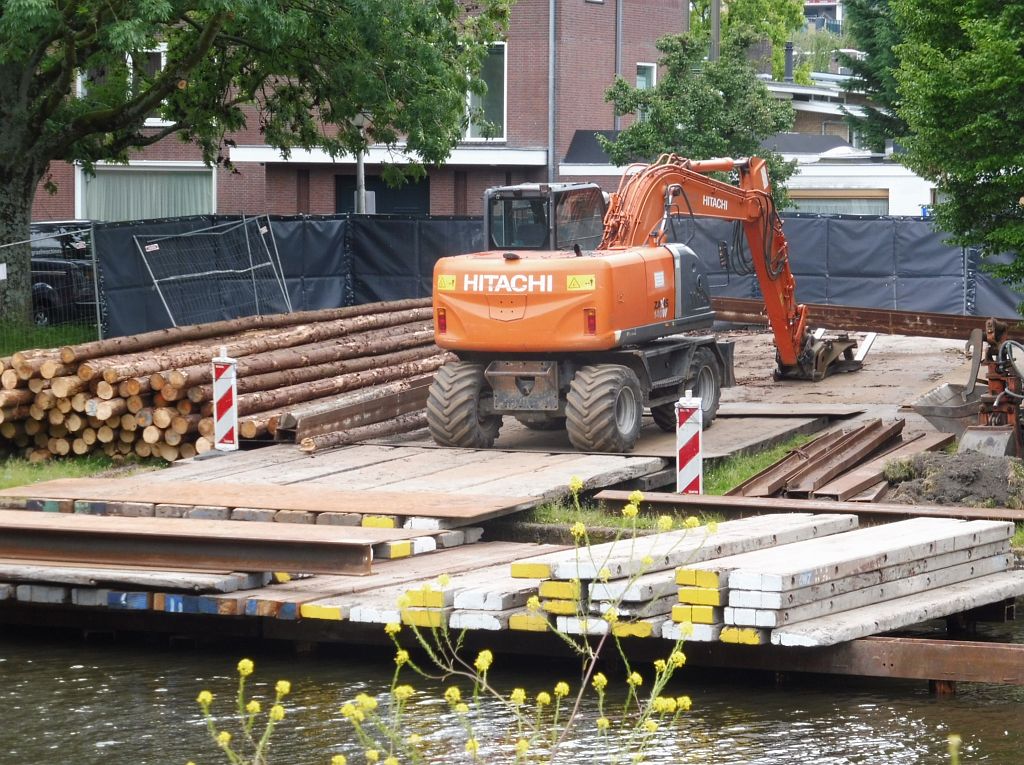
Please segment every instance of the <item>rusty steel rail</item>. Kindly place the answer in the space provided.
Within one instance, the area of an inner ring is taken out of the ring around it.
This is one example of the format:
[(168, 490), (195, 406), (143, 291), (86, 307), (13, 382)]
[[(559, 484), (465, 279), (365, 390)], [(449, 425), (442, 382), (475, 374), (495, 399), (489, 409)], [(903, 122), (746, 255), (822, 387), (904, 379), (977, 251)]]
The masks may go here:
[[(686, 495), (662, 492), (649, 492), (644, 495), (644, 503), (655, 508), (675, 507), (692, 513), (705, 512), (718, 512), (729, 515), (749, 515), (761, 513), (796, 512), (825, 513), (840, 513), (902, 517), (936, 517), (1024, 522), (1024, 510), (928, 505), (909, 505), (872, 503), (793, 498), (774, 498), (738, 496)], [(630, 492), (615, 490), (603, 490), (595, 495), (596, 499), (625, 504), (629, 501)]]
[(685, 649), (688, 663), (744, 669), (922, 680), (941, 682), (972, 682), (1022, 686), (1024, 682), (1024, 644), (994, 643), (975, 641), (889, 637), (867, 637), (834, 646), (822, 648), (785, 648), (777, 646), (759, 646), (755, 651), (748, 646), (731, 646), (727, 644), (687, 642)]
[[(835, 330), (858, 331), (960, 340), (966, 341), (973, 329), (983, 328), (986, 317), (924, 312), (902, 311), (807, 303), (808, 326), (821, 327)], [(768, 324), (761, 301), (752, 299), (714, 297), (710, 302), (718, 320), (737, 323)], [(1019, 317), (996, 317), (1008, 324), (1008, 338), (1024, 341), (1024, 321)]]
[(333, 528), (306, 525), (247, 523), (190, 519), (132, 518), (0, 510), (0, 559), (26, 559), (84, 564), (104, 563), (170, 569), (183, 567), (196, 570), (233, 571), (282, 571), (363, 575), (370, 573), (373, 544), (381, 540), (375, 530), (346, 527), (343, 535)]

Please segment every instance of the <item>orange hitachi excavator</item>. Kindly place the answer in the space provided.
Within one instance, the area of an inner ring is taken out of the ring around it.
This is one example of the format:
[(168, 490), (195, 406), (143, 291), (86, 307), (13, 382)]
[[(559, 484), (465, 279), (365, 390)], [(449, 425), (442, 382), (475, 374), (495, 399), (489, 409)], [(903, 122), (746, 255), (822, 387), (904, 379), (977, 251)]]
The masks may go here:
[[(595, 184), (530, 184), (489, 189), (484, 200), (488, 251), (440, 259), (433, 270), (435, 342), (459, 356), (438, 371), (428, 393), (427, 418), (432, 437), (441, 445), (489, 448), (507, 414), (533, 429), (566, 428), (572, 445), (584, 451), (630, 452), (639, 436), (643, 407), (649, 407), (657, 425), (667, 432), (675, 429), (674, 404), (687, 389), (700, 399), (706, 428), (718, 410), (721, 387), (734, 384), (732, 344), (708, 335), (681, 334), (709, 328), (714, 320), (705, 268), (688, 245), (667, 241), (678, 216), (709, 217), (736, 221), (744, 231), (776, 341), (778, 377), (818, 380), (837, 368), (854, 369), (852, 341), (816, 340), (808, 331), (804, 307), (796, 303), (787, 243), (770, 195), (765, 162), (760, 158), (695, 161), (665, 154), (655, 164), (630, 166), (606, 211), (604, 195)], [(738, 186), (708, 177), (715, 172), (737, 173)]]

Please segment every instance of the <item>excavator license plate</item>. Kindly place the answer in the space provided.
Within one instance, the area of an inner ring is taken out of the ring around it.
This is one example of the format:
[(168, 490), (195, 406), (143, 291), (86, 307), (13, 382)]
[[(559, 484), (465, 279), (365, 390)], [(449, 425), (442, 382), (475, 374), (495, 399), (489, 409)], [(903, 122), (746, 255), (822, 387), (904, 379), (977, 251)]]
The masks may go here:
[(487, 367), (484, 374), (493, 392), (493, 406), (496, 411), (557, 411), (559, 404), (558, 365), (551, 361), (493, 361)]

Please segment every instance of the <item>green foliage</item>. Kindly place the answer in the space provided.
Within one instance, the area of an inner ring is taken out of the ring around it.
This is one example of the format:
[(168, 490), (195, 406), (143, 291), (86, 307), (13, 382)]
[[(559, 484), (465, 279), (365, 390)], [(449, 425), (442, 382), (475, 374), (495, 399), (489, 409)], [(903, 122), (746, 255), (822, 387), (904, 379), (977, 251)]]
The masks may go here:
[[(799, 31), (793, 34), (795, 80), (801, 84), (811, 85), (809, 72), (828, 72), (834, 55), (838, 49), (853, 47), (853, 40), (847, 35), (838, 35), (826, 29), (818, 30), (810, 28)], [(801, 72), (806, 72), (806, 79), (801, 82)]]
[[(722, 30), (722, 49), (733, 47), (738, 43), (745, 49), (753, 42), (766, 40), (771, 46), (771, 69), (774, 80), (783, 79), (784, 61), (784, 44), (791, 39), (793, 33), (802, 28), (805, 22), (803, 3), (798, 0), (722, 0), (721, 26)], [(703, 39), (710, 39), (711, 19), (710, 20), (711, 0), (695, 0), (691, 13), (691, 31)]]
[(912, 480), (918, 477), (913, 460), (909, 459), (899, 459), (886, 462), (883, 471), (884, 478), (891, 484), (897, 484)]
[(842, 56), (843, 65), (849, 67), (854, 75), (845, 86), (846, 93), (867, 96), (871, 101), (863, 106), (866, 114), (863, 118), (847, 114), (847, 121), (873, 151), (884, 152), (886, 139), (901, 139), (909, 133), (907, 123), (896, 113), (901, 99), (895, 74), (899, 63), (897, 52), (903, 34), (890, 7), (890, 0), (848, 0), (844, 3), (845, 27), (852, 40), (852, 46), (866, 54), (866, 58), (860, 59)]
[(704, 493), (710, 495), (722, 495), (778, 461), (794, 450), (809, 442), (813, 437), (806, 435), (798, 435), (780, 444), (754, 454), (742, 454), (715, 461), (706, 467), (704, 478)]
[(0, 334), (0, 356), (7, 356), (17, 352), (32, 348), (52, 348), (78, 344), (98, 339), (95, 327), (85, 324), (68, 323), (41, 327), (33, 325), (5, 326)]
[(786, 207), (785, 181), (792, 175), (795, 166), (761, 147), (761, 140), (777, 133), (791, 129), (794, 117), (792, 107), (787, 103), (773, 98), (746, 58), (740, 45), (725, 46), (719, 61), (704, 62), (705, 42), (691, 34), (665, 37), (657, 42), (664, 74), (654, 89), (639, 90), (618, 77), (606, 94), (606, 100), (611, 101), (618, 115), (644, 113), (645, 118), (630, 125), (612, 143), (599, 137), (613, 164), (622, 165), (636, 161), (651, 161), (663, 153), (673, 153), (690, 158), (763, 156), (768, 163), (774, 199), (779, 208)]
[[(902, 32), (903, 43), (895, 48), (900, 61), (896, 76), (901, 93), (897, 111), (911, 129), (905, 163), (921, 176), (935, 182), (941, 201), (933, 209), (938, 227), (953, 234), (955, 243), (980, 246), (985, 255), (1024, 251), (1024, 144), (1021, 140), (1021, 127), (1024, 123), (1024, 99), (1020, 98), (1024, 81), (1024, 3), (985, 2), (960, 3), (949, 0), (891, 0), (895, 21)], [(1017, 289), (1024, 287), (1024, 265), (1020, 260), (992, 269)]]

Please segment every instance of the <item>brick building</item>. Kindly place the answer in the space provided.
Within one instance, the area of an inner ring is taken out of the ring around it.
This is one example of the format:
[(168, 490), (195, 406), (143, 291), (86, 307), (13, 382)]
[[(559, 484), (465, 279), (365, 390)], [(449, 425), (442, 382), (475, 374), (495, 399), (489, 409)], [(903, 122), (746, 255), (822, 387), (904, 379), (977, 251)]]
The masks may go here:
[[(518, 0), (514, 7), (507, 40), (493, 47), (484, 74), (490, 89), (482, 104), (489, 121), (498, 126), (498, 138), (483, 139), (473, 124), (444, 166), (430, 167), (426, 180), (397, 189), (386, 188), (379, 179), (380, 162), (387, 157), (384, 148), (373, 147), (365, 157), (367, 188), (375, 192), (375, 209), (380, 213), (480, 214), (483, 189), (493, 185), (527, 181), (587, 180), (577, 173), (563, 178), (559, 168), (577, 130), (610, 130), (625, 126), (626, 118), (617, 121), (603, 95), (617, 72), (631, 82), (652, 87), (656, 80), (657, 38), (684, 29), (683, 0)], [(172, 137), (135, 154), (129, 165), (100, 165), (92, 178), (70, 164), (52, 166), (51, 177), (60, 190), (53, 196), (40, 189), (32, 212), (35, 220), (69, 219), (120, 220), (209, 213), (230, 214), (329, 214), (353, 210), (356, 160), (350, 157), (335, 161), (322, 152), (294, 151), (288, 160), (263, 142), (253, 119), (247, 129), (231, 136), (235, 143), (229, 153), (237, 172), (204, 166), (197, 148)], [(618, 181), (605, 175), (592, 178), (612, 188)]]

